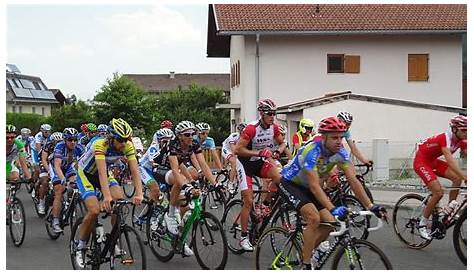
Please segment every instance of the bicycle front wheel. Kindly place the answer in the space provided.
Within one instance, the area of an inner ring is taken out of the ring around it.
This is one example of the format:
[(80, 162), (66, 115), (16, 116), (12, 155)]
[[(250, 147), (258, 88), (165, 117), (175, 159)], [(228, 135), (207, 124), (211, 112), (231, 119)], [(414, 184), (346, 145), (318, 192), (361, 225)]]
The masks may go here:
[(222, 226), (217, 217), (207, 212), (203, 212), (200, 219), (195, 222), (193, 226), (192, 239), (192, 246), (197, 260), (202, 269), (224, 269), (227, 262), (228, 253), (226, 237)]
[(334, 270), (338, 269), (349, 270), (377, 270), (384, 269), (389, 270), (393, 269), (391, 263), (384, 253), (374, 244), (365, 240), (362, 240), (353, 238), (350, 245), (342, 246), (335, 252), (332, 268)]
[(21, 201), (17, 198), (14, 198), (10, 206), (10, 210), (9, 217), (10, 217), (9, 224), (10, 235), (14, 245), (18, 247), (21, 246), (24, 240), (26, 232), (26, 227), (25, 212), (24, 207)]
[(240, 245), (241, 233), (242, 229), (241, 228), (241, 222), (240, 215), (243, 205), (242, 200), (233, 200), (228, 204), (221, 222), (227, 237), (228, 248), (230, 249), (232, 253), (239, 255), (245, 252)]
[(453, 230), (453, 240), (454, 246), (456, 253), (461, 261), (464, 265), (467, 265), (467, 221), (466, 223), (467, 217), (467, 208), (466, 208), (462, 211), (461, 215), (458, 220), (457, 220)]
[(123, 225), (121, 229), (120, 235), (111, 253), (110, 258), (110, 270), (128, 270), (139, 269), (146, 270), (146, 256), (142, 240), (138, 233), (135, 229), (127, 225)]
[(421, 249), (427, 246), (431, 243), (431, 240), (426, 240), (422, 238), (418, 230), (419, 222), (423, 212), (424, 206), (423, 202), (424, 198), (420, 194), (410, 193), (402, 196), (396, 204), (393, 210), (393, 216), (392, 221), (394, 230), (399, 239), (409, 247), (415, 249)]
[(300, 269), (302, 265), (302, 256), (300, 243), (295, 239), (291, 239), (289, 235), (293, 235), (285, 229), (280, 227), (273, 227), (264, 231), (257, 244), (256, 253), (256, 269), (279, 270), (284, 269), (288, 270), (295, 269)]

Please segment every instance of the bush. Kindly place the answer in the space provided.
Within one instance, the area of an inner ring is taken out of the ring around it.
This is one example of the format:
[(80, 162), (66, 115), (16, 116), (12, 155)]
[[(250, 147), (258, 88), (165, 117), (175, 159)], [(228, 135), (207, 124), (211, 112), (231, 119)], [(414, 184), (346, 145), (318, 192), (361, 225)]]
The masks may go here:
[(39, 131), (40, 124), (47, 123), (47, 117), (45, 117), (39, 114), (25, 113), (6, 113), (6, 118), (7, 124), (11, 124), (15, 125), (18, 130), (18, 131), (22, 128), (28, 128), (32, 131), (32, 135)]

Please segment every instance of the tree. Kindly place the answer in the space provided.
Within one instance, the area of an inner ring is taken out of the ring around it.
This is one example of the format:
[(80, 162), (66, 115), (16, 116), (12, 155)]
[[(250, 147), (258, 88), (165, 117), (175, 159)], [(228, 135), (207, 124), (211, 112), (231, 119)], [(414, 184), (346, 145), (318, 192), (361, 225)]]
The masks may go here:
[(53, 110), (51, 116), (47, 119), (49, 124), (53, 127), (53, 131), (61, 131), (67, 127), (73, 127), (79, 130), (81, 123), (94, 122), (94, 116), (91, 107), (87, 105), (84, 101), (78, 101), (76, 104), (64, 105), (57, 109)]
[(148, 136), (151, 136), (156, 128), (153, 124), (153, 114), (156, 110), (154, 108), (156, 104), (154, 96), (147, 93), (133, 81), (114, 72), (113, 79), (107, 79), (107, 84), (104, 85), (94, 98), (94, 111), (97, 123), (103, 123), (108, 124), (112, 118), (121, 118), (127, 121), (132, 127), (135, 133), (142, 131)]
[(47, 119), (47, 118), (43, 116), (38, 114), (26, 113), (6, 113), (6, 118), (7, 124), (14, 124), (18, 131), (22, 128), (29, 128), (32, 132), (32, 134), (34, 134), (38, 131), (41, 124), (46, 123)]

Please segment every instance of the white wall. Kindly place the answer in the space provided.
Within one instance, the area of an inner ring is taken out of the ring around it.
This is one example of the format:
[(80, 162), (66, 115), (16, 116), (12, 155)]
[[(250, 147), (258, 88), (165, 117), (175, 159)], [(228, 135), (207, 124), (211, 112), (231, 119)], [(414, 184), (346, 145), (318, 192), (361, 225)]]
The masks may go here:
[[(354, 93), (452, 106), (462, 106), (462, 45), (460, 36), (448, 35), (417, 35), (379, 36), (295, 36), (291, 37), (261, 36), (260, 45), (260, 98), (271, 98), (281, 105), (319, 97), (328, 92), (350, 90)], [(242, 112), (247, 120), (255, 116), (255, 36), (231, 36), (231, 63), (239, 57), (241, 61), (241, 86), (232, 93), (232, 102), (241, 102)], [(360, 55), (360, 74), (327, 74), (327, 54), (351, 54)], [(408, 54), (429, 53), (429, 82), (408, 82)]]

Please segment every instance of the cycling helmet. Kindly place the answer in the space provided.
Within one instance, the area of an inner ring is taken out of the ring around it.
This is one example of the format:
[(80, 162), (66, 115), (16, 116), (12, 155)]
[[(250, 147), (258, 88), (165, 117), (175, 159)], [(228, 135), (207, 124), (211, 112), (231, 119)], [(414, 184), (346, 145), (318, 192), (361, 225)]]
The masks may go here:
[(31, 134), (31, 130), (28, 128), (22, 128), (21, 130), (21, 134), (29, 134), (27, 135)]
[(97, 130), (97, 126), (93, 123), (88, 123), (87, 125), (89, 133), (90, 132), (96, 132)]
[(180, 134), (186, 131), (191, 130), (195, 130), (195, 127), (193, 123), (189, 121), (182, 121), (176, 126), (175, 131), (176, 134)]
[(131, 136), (132, 132), (132, 128), (131, 127), (126, 121), (121, 118), (115, 119), (117, 118), (113, 118), (110, 122), (108, 127), (108, 131), (114, 138), (118, 138), (127, 139)]
[(279, 126), (279, 130), (282, 135), (286, 135), (287, 134), (287, 130), (286, 126), (285, 126), (281, 124)]
[(63, 131), (63, 137), (64, 139), (77, 138), (78, 134), (78, 131), (74, 128), (65, 128)]
[(58, 142), (63, 140), (63, 133), (59, 132), (55, 132), (53, 133), (52, 133), (50, 138), (52, 139), (50, 140), (56, 141)]
[(210, 131), (210, 129), (211, 129), (209, 124), (207, 123), (202, 122), (197, 124), (196, 123), (196, 127), (199, 132), (204, 131)]
[(99, 124), (97, 128), (97, 131), (100, 132), (107, 132), (107, 130), (108, 126), (105, 124)]
[(260, 101), (259, 100), (257, 110), (260, 111), (276, 111), (276, 106), (274, 102), (270, 99), (264, 99)]
[(172, 122), (169, 120), (163, 120), (161, 123), (161, 128), (167, 128), (171, 129), (173, 126)]
[(51, 131), (52, 128), (51, 125), (47, 124), (43, 124), (40, 126), (40, 130), (43, 131)]
[(351, 124), (353, 120), (353, 116), (348, 112), (347, 112), (342, 111), (337, 114), (337, 118), (339, 118), (339, 119), (347, 124)]
[(174, 134), (172, 130), (168, 128), (164, 128), (157, 130), (153, 137), (153, 142), (158, 143), (161, 139), (166, 138), (173, 138), (174, 136)]
[(318, 133), (338, 132), (345, 132), (347, 129), (345, 124), (340, 120), (336, 117), (329, 117), (324, 119), (319, 123)]
[(300, 120), (299, 125), (299, 130), (300, 132), (304, 132), (306, 130), (303, 128), (308, 127), (314, 128), (314, 122), (310, 119), (304, 118)]
[(452, 127), (460, 129), (467, 129), (467, 117), (462, 115), (458, 115), (450, 120), (450, 127)]
[(15, 126), (11, 124), (7, 124), (6, 127), (6, 133), (16, 133), (16, 128)]
[(241, 123), (237, 126), (237, 130), (239, 131), (241, 131), (248, 125), (246, 123)]

